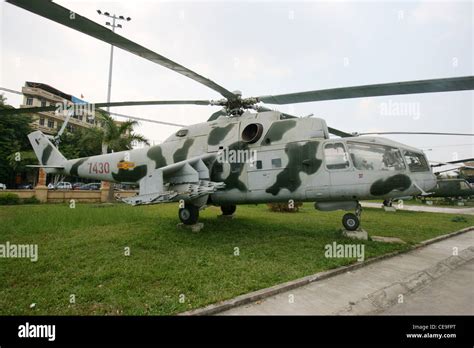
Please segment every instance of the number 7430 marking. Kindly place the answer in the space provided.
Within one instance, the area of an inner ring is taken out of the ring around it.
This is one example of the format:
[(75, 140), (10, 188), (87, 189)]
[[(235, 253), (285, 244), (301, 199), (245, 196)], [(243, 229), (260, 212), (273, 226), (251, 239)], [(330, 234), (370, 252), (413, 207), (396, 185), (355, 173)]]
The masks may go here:
[(89, 168), (89, 174), (108, 174), (110, 171), (110, 166), (108, 162), (93, 162), (95, 163), (90, 162), (89, 164), (88, 162)]

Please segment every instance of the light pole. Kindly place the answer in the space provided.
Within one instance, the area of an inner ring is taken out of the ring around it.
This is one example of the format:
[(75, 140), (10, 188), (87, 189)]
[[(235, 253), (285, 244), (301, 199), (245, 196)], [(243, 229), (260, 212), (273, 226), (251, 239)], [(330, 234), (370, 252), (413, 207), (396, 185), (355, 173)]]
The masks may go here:
[[(117, 16), (114, 14), (112, 15), (108, 12), (102, 12), (99, 10), (97, 10), (97, 14), (105, 16), (112, 19), (112, 23), (108, 21), (106, 23), (107, 26), (111, 26), (114, 33), (116, 28), (122, 28), (122, 24), (116, 24), (116, 21), (124, 21), (122, 20), (130, 21), (131, 17)], [(110, 103), (111, 97), (112, 72), (113, 62), (113, 58), (114, 46), (111, 44), (110, 58), (109, 67), (108, 90), (107, 95), (107, 102)], [(110, 202), (114, 202), (114, 187), (107, 182), (102, 181), (101, 186), (101, 192), (108, 191), (106, 201)], [(103, 142), (102, 145), (102, 153), (106, 154), (108, 149), (108, 145)], [(107, 106), (107, 113), (110, 113), (110, 108), (111, 107)], [(105, 197), (103, 199), (101, 194), (101, 201), (103, 201)]]
[[(114, 13), (112, 16), (109, 12), (103, 12), (99, 10), (97, 10), (98, 15), (103, 15), (112, 19), (112, 23), (107, 21), (105, 25), (113, 27), (111, 28), (114, 33), (116, 28), (122, 28), (122, 24), (116, 24), (116, 21), (120, 21), (124, 20), (129, 21), (132, 19), (130, 17), (118, 16), (117, 17)], [(109, 67), (108, 89), (107, 96), (107, 102), (110, 103), (111, 95), (112, 74), (113, 62), (113, 58), (114, 46), (111, 44), (110, 58)], [(107, 110), (107, 112), (110, 112), (110, 108), (108, 105)]]

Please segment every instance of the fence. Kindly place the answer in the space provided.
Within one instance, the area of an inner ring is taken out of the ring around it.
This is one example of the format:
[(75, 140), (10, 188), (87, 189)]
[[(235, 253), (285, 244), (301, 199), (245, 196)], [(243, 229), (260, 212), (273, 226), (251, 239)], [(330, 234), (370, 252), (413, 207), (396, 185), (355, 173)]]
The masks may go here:
[[(50, 190), (44, 187), (37, 187), (30, 190), (27, 189), (23, 190), (0, 190), (0, 194), (5, 193), (12, 193), (18, 195), (20, 199), (30, 198), (34, 196), (43, 203), (63, 203), (68, 202), (72, 199), (80, 203), (98, 203), (107, 201), (108, 193), (108, 189), (94, 190)], [(122, 198), (127, 197), (135, 196), (138, 192), (130, 189), (125, 191), (116, 191)]]

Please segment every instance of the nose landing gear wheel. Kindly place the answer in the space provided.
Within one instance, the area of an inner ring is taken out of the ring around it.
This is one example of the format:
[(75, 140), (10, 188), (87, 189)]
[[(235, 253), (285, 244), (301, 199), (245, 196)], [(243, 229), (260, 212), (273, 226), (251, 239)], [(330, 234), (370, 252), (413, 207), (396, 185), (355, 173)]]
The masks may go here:
[(187, 225), (191, 225), (195, 224), (198, 220), (199, 214), (199, 209), (197, 206), (191, 205), (187, 205), (183, 208), (180, 208), (178, 214), (180, 219), (183, 224)]
[(354, 231), (359, 227), (360, 221), (358, 217), (354, 214), (350, 213), (347, 213), (343, 216), (342, 223), (346, 230), (353, 231)]
[(223, 215), (232, 215), (236, 210), (236, 206), (234, 205), (231, 205), (227, 206), (221, 206), (221, 210)]

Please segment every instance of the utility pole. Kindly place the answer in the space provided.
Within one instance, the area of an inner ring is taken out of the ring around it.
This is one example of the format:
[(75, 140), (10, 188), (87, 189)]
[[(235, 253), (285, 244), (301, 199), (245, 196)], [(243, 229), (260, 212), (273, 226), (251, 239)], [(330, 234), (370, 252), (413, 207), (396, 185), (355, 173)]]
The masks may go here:
[[(122, 25), (120, 23), (116, 24), (117, 21), (124, 21), (122, 20), (130, 21), (131, 19), (130, 17), (118, 16), (117, 17), (114, 13), (112, 16), (109, 12), (103, 12), (99, 10), (97, 10), (98, 15), (103, 15), (107, 17), (112, 19), (112, 23), (108, 21), (106, 23), (107, 26), (111, 26), (114, 33), (116, 28), (122, 28)], [(110, 103), (111, 97), (112, 75), (113, 63), (113, 59), (114, 47), (115, 46), (111, 45), (110, 55), (109, 68), (108, 86), (107, 97), (107, 102)], [(107, 110), (107, 112), (110, 112), (110, 108), (108, 105)]]

